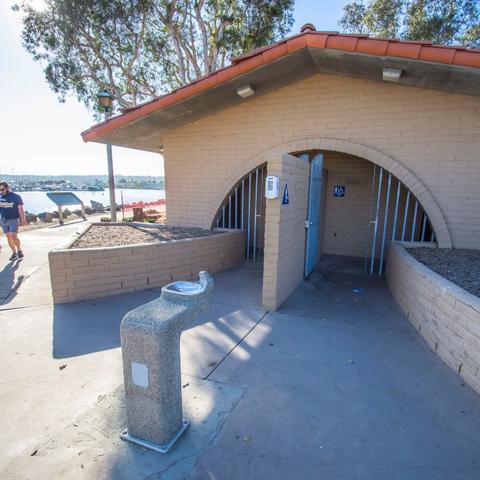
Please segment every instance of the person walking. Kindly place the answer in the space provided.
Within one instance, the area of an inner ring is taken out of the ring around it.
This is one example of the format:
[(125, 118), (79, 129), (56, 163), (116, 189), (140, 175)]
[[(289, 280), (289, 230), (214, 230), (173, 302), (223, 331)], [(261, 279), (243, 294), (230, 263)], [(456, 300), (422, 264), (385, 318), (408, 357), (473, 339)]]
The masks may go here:
[(10, 261), (14, 261), (18, 258), (23, 258), (24, 256), (18, 236), (19, 225), (26, 225), (26, 220), (22, 198), (17, 194), (11, 191), (8, 183), (3, 180), (0, 184), (0, 220), (3, 232), (5, 233), (9, 245), (12, 251)]

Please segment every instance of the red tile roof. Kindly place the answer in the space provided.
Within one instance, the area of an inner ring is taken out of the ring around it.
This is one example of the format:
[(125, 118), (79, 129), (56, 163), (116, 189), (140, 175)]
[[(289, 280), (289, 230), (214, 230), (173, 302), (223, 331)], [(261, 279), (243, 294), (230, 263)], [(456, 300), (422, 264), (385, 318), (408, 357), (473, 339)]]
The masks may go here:
[(480, 49), (470, 49), (460, 46), (452, 46), (434, 45), (430, 42), (420, 41), (404, 41), (393, 39), (371, 38), (367, 35), (349, 34), (341, 34), (334, 32), (315, 32), (312, 25), (308, 24), (302, 28), (302, 33), (282, 40), (277, 43), (258, 49), (245, 56), (232, 58), (232, 65), (200, 78), (191, 83), (136, 107), (124, 109), (122, 114), (92, 127), (82, 133), (83, 141), (93, 141), (113, 130), (155, 111), (169, 106), (274, 61), (279, 58), (296, 51), (305, 48), (331, 49), (354, 53), (360, 53), (370, 55), (396, 57), (465, 67), (480, 68)]

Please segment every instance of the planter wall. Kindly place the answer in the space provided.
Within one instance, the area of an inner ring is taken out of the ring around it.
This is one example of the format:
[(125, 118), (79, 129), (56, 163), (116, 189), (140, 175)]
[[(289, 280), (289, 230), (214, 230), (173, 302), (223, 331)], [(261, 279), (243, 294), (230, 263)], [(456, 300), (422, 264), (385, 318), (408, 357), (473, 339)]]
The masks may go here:
[[(437, 274), (411, 256), (400, 243), (391, 243), (386, 270), (387, 281), (392, 294), (410, 322), (433, 350), (473, 388), (480, 393), (480, 299)], [(409, 243), (409, 248), (416, 245)], [(416, 246), (425, 246), (423, 243)]]
[(212, 273), (237, 265), (244, 260), (244, 231), (232, 230), (209, 236), (178, 240), (118, 247), (77, 249), (73, 248), (60, 248), (49, 252), (49, 261), (53, 300), (57, 304), (77, 301), (160, 287), (172, 281), (197, 278), (199, 271), (206, 270)]

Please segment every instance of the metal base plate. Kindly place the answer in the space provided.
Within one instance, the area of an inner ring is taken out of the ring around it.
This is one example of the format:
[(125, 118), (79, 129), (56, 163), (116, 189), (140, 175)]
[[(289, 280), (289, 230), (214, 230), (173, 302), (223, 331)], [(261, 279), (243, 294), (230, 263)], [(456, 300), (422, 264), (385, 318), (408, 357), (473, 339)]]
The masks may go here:
[(173, 438), (166, 444), (162, 445), (156, 444), (146, 440), (130, 435), (126, 429), (121, 433), (120, 437), (122, 440), (136, 444), (148, 449), (164, 454), (168, 452), (178, 439), (185, 431), (189, 427), (189, 422), (185, 418), (182, 422), (182, 425)]

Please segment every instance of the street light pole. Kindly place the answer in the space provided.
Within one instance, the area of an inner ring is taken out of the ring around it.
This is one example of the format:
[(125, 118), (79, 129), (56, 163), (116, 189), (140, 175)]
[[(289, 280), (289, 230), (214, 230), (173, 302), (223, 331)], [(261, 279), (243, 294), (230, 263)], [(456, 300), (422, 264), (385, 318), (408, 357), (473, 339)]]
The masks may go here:
[[(111, 219), (112, 223), (117, 221), (116, 209), (115, 188), (115, 184), (113, 168), (112, 150), (112, 146), (109, 144), (106, 145), (107, 153), (108, 175), (110, 206)], [(104, 90), (98, 94), (98, 99), (100, 103), (104, 110), (105, 122), (107, 122), (110, 116), (111, 111), (113, 102), (113, 98), (110, 92), (106, 90)]]
[[(108, 176), (109, 193), (110, 205), (110, 210), (111, 222), (117, 222), (116, 202), (115, 195), (115, 184), (113, 168), (112, 147), (110, 143), (106, 145), (107, 154)], [(109, 111), (105, 111), (105, 120), (107, 121), (109, 117)]]

